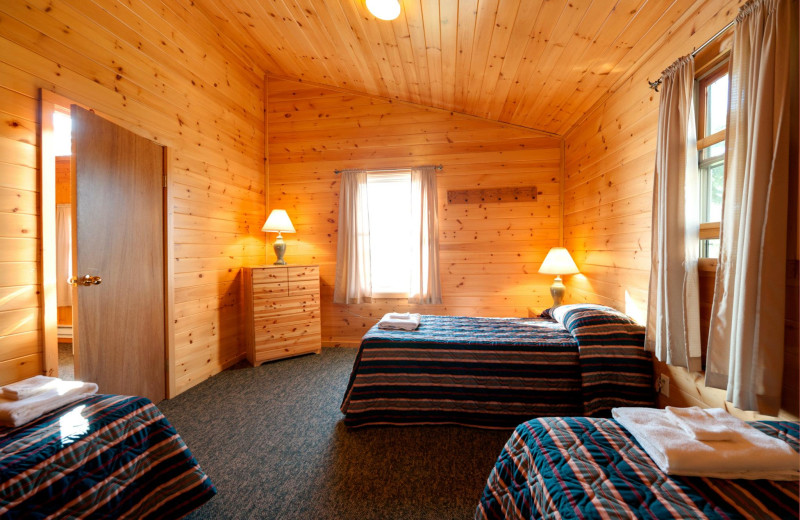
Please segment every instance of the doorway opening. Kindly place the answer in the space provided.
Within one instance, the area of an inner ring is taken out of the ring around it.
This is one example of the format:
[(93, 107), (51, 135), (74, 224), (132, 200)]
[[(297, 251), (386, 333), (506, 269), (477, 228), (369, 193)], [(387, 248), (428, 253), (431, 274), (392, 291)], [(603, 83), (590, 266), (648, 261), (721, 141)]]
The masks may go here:
[(69, 107), (55, 105), (52, 115), (53, 128), (55, 180), (56, 248), (56, 264), (57, 278), (56, 283), (59, 378), (66, 380), (75, 380), (75, 362), (73, 338), (73, 290), (68, 280), (72, 277), (72, 253), (71, 182), (73, 177), (71, 170), (71, 120)]
[(73, 171), (70, 105), (71, 100), (43, 90), (41, 100), (41, 133), (40, 148), (41, 152), (42, 242), (42, 280), (44, 352), (44, 371), (47, 375), (56, 376), (66, 380), (75, 380), (80, 374), (78, 363), (79, 356), (73, 342), (73, 315), (74, 293), (68, 279), (72, 276), (73, 249), (72, 206), (74, 176)]

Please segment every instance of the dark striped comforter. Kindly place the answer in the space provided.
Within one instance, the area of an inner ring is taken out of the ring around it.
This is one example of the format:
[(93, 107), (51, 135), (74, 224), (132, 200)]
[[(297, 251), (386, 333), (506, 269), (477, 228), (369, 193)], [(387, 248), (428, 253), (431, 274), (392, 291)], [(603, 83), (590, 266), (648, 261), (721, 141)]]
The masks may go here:
[(203, 503), (216, 493), (214, 486), (200, 468), (181, 438), (154, 404), (145, 398), (111, 395), (94, 395), (57, 410), (21, 427), (13, 428), (0, 427), (0, 518), (44, 518), (51, 515), (58, 518), (179, 518)]
[(456, 424), (485, 427), (512, 427), (533, 416), (558, 414), (571, 415), (581, 413), (581, 389), (577, 344), (568, 332), (555, 322), (545, 320), (432, 316), (424, 315), (417, 330), (411, 332), (382, 330), (374, 326), (363, 338), (341, 408), (348, 426), (371, 424)]
[[(549, 417), (532, 420), (518, 426), (503, 450), (490, 476), (475, 514), (475, 519), (532, 519), (537, 518), (594, 519), (606, 518), (614, 519), (649, 518), (666, 519), (779, 519), (798, 518), (798, 483), (762, 480), (729, 480), (708, 478), (668, 476), (661, 471), (627, 431), (612, 419), (574, 417), (566, 418)], [(756, 428), (788, 442), (798, 451), (798, 424), (792, 422), (751, 422)]]
[[(425, 315), (416, 331), (386, 331), (373, 327), (363, 338), (341, 408), (348, 426), (387, 424), (457, 424), (482, 427), (510, 428), (534, 416), (595, 414), (607, 412), (611, 406), (648, 406), (654, 404), (651, 388), (652, 367), (648, 353), (643, 352), (641, 327), (618, 329), (614, 335), (608, 325), (579, 339), (560, 324), (549, 320), (509, 318), (476, 318)], [(593, 326), (586, 322), (581, 327)]]
[(564, 305), (555, 312), (556, 317), (578, 342), (583, 398), (583, 416), (609, 416), (612, 408), (627, 406), (652, 406), (654, 402), (651, 353), (644, 351), (645, 328), (637, 324), (627, 315), (608, 307), (590, 304)]

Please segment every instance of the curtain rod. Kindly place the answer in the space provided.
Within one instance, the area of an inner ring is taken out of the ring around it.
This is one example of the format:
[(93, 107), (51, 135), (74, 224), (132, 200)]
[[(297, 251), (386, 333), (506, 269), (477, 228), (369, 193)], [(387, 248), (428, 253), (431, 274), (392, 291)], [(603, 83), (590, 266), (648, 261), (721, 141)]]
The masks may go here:
[[(706, 47), (724, 33), (731, 27), (736, 23), (735, 20), (729, 23), (713, 36), (690, 54), (693, 58)], [(649, 88), (653, 89), (655, 92), (659, 92), (658, 88), (663, 81), (663, 73), (661, 78), (660, 76), (656, 81), (651, 82), (647, 80), (649, 84)]]
[[(371, 172), (383, 172), (402, 171), (406, 171), (411, 169), (411, 167), (404, 168), (391, 168), (369, 169), (365, 169)], [(347, 169), (341, 170), (337, 169), (333, 171), (337, 175), (344, 172), (353, 171), (357, 171), (357, 169)], [(443, 170), (443, 164), (437, 165), (426, 165), (432, 167), (436, 170)]]

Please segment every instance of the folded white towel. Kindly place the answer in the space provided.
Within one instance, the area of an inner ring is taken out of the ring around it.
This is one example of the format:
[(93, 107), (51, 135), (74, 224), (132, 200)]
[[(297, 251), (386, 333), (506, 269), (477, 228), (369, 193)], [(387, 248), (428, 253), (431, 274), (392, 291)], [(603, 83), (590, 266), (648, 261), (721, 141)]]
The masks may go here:
[(670, 475), (681, 475), (736, 479), (798, 480), (800, 476), (800, 456), (785, 442), (767, 435), (720, 409), (707, 410), (713, 418), (736, 434), (727, 441), (700, 441), (690, 436), (683, 428), (672, 421), (665, 410), (631, 407), (611, 409), (613, 417), (630, 432), (661, 470)]
[(391, 319), (404, 319), (406, 320), (411, 319), (411, 315), (408, 311), (404, 313), (390, 313), (385, 316), (387, 316)]
[(80, 399), (85, 396), (96, 393), (98, 389), (96, 384), (77, 381), (60, 381), (55, 387), (34, 396), (19, 400), (13, 400), (0, 398), (0, 424), (7, 426), (19, 426), (37, 418), (46, 413)]
[(38, 375), (2, 387), (2, 398), (17, 400), (24, 399), (50, 389), (62, 379), (42, 375)]
[[(691, 437), (697, 440), (704, 441), (720, 441), (731, 440), (737, 437), (737, 433), (723, 422), (718, 421), (709, 411), (696, 406), (685, 408), (679, 408), (668, 406), (665, 408), (667, 418), (682, 428)], [(718, 409), (724, 413), (724, 410)]]
[(390, 317), (392, 313), (388, 313), (379, 321), (378, 328), (385, 330), (401, 330), (412, 331), (416, 329), (419, 325), (421, 317), (420, 314), (410, 314), (408, 318), (401, 318), (399, 319)]

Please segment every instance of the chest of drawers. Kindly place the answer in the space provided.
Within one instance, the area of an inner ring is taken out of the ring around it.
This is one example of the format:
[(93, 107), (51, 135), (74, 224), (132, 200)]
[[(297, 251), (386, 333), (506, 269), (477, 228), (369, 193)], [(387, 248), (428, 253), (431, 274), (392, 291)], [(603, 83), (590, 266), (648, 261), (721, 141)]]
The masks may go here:
[(246, 336), (247, 359), (254, 366), (267, 361), (314, 352), (319, 353), (321, 349), (319, 267), (314, 265), (242, 267), (242, 279), (244, 287), (244, 328)]

